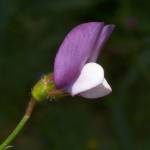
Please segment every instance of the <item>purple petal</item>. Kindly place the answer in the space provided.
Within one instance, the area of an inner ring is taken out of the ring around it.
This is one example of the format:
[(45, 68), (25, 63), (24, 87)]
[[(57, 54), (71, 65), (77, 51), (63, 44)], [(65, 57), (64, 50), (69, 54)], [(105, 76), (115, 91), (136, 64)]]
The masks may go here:
[(98, 56), (101, 50), (102, 49), (109, 38), (115, 27), (115, 25), (105, 25), (99, 35), (99, 37), (97, 41), (97, 43), (95, 49), (90, 58), (88, 61), (91, 62), (96, 62)]
[(60, 47), (55, 59), (54, 70), (54, 77), (57, 87), (60, 88), (65, 87), (69, 85), (75, 81), (79, 75), (82, 68), (89, 58), (94, 48), (98, 37), (104, 25), (103, 23), (97, 22), (89, 22), (91, 23), (86, 23), (79, 25), (71, 30), (65, 38), (63, 42)]

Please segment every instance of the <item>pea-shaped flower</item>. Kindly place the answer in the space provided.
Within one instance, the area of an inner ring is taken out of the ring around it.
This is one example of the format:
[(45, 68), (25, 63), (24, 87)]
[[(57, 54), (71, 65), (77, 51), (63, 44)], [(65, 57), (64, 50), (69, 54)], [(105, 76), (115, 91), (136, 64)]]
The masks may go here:
[(90, 22), (79, 25), (71, 30), (65, 38), (63, 42), (60, 47), (55, 59), (54, 66), (54, 72), (44, 76), (35, 84), (31, 91), (31, 95), (32, 95), (27, 108), (23, 117), (17, 126), (4, 142), (0, 146), (0, 150), (9, 148), (8, 146), (22, 129), (30, 117), (37, 101), (42, 101), (49, 98), (57, 98), (66, 95), (66, 92), (73, 96), (75, 95), (79, 95), (86, 98), (98, 98), (109, 94), (112, 90), (104, 77), (104, 69), (98, 64), (96, 62), (98, 56), (100, 51), (110, 36), (114, 28), (114, 25), (105, 25), (101, 22)]
[(54, 64), (54, 80), (57, 88), (63, 89), (72, 95), (72, 96), (79, 95), (86, 98), (98, 98), (106, 95), (110, 93), (112, 90), (110, 86), (104, 77), (104, 69), (100, 65), (96, 63), (96, 61), (101, 50), (110, 36), (114, 28), (114, 25), (105, 25), (104, 23), (100, 22), (91, 22), (87, 23), (84, 23), (77, 26), (70, 31), (65, 38), (60, 47), (56, 56)]

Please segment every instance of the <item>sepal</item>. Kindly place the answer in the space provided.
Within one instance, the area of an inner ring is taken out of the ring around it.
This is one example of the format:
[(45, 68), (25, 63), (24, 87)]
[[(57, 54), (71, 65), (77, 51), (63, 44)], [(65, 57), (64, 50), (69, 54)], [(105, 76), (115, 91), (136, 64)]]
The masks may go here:
[(64, 94), (63, 90), (59, 89), (56, 89), (56, 85), (53, 78), (53, 74), (49, 74), (44, 76), (36, 83), (31, 92), (32, 93), (32, 97), (36, 100), (38, 101), (42, 101), (46, 99), (53, 98), (58, 98), (64, 96)]

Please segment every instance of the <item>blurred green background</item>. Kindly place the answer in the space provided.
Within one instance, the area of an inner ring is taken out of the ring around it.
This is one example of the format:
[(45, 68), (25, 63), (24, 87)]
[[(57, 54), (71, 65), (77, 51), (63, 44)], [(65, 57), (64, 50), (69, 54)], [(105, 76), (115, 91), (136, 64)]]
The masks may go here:
[(37, 0), (0, 0), (0, 142), (10, 133), (22, 116), (30, 96), (30, 91), (33, 85), (44, 74), (53, 71), (53, 62), (57, 51), (60, 44), (68, 31), (73, 27), (81, 23), (91, 21), (103, 21), (116, 24), (116, 28), (98, 60), (105, 69), (106, 76), (113, 89), (112, 95), (97, 100), (88, 100), (78, 97), (73, 98), (69, 97), (52, 102), (48, 100), (38, 105), (31, 119), (21, 134), (17, 138), (13, 144), (15, 146), (11, 149), (22, 150), (150, 150), (150, 67), (150, 1), (142, 0), (135, 0), (133, 1), (127, 0)]

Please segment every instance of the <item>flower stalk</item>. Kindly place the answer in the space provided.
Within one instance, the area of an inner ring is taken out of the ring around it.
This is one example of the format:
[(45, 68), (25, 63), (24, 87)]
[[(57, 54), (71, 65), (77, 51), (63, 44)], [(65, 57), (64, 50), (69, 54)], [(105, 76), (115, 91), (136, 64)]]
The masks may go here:
[(16, 127), (13, 131), (6, 139), (0, 146), (0, 150), (5, 150), (9, 145), (16, 137), (21, 131), (29, 119), (31, 115), (36, 104), (36, 100), (35, 100), (32, 98), (31, 98), (28, 105), (25, 113), (23, 117)]

